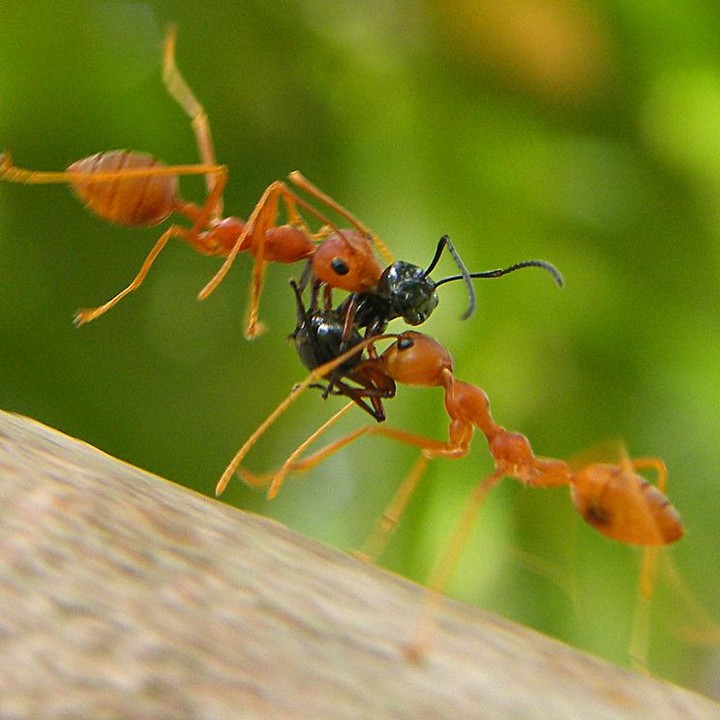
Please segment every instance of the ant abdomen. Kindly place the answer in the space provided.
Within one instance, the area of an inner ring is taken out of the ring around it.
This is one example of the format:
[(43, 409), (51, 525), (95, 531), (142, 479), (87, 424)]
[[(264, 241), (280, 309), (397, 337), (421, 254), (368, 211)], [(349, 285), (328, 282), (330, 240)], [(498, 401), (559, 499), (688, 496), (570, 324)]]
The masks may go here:
[[(148, 227), (161, 223), (173, 213), (178, 204), (178, 175), (163, 175), (132, 175), (101, 180), (86, 181), (79, 177), (71, 182), (71, 186), (76, 195), (87, 208), (103, 219), (122, 225)], [(164, 163), (149, 154), (124, 150), (97, 153), (72, 163), (67, 169), (68, 173), (76, 173), (88, 176), (99, 174), (164, 167)]]
[(585, 468), (574, 475), (571, 485), (571, 495), (573, 504), (586, 521), (604, 535), (627, 544), (650, 545), (661, 545), (673, 543), (683, 537), (684, 531), (680, 516), (662, 491), (634, 472), (632, 462), (616, 464), (599, 463)]

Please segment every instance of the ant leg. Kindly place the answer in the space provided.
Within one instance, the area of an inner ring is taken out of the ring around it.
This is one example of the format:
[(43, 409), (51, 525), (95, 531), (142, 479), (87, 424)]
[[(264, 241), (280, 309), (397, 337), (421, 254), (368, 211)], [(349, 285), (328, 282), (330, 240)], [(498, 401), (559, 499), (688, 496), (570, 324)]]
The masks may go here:
[(627, 461), (634, 470), (655, 470), (657, 473), (657, 479), (656, 486), (664, 495), (666, 491), (667, 481), (667, 467), (662, 459), (653, 457), (645, 457), (647, 458), (629, 459)]
[(255, 474), (241, 467), (237, 468), (238, 473), (246, 484), (256, 487), (268, 487), (267, 499), (273, 499), (277, 494), (287, 475), (291, 472), (306, 472), (316, 466), (339, 450), (365, 435), (370, 434), (390, 434), (390, 432), (380, 426), (371, 425), (363, 426), (354, 430), (299, 461), (300, 455), (338, 420), (357, 404), (354, 400), (343, 407), (302, 442), (288, 457), (281, 467), (274, 472), (262, 475)]
[[(359, 428), (333, 442), (300, 461), (286, 461), (287, 471), (305, 471), (311, 469), (338, 450), (364, 435), (379, 435), (384, 436), (406, 445), (420, 449), (424, 458), (431, 459), (438, 457), (453, 459), (464, 456), (467, 452), (467, 447), (458, 447), (452, 442), (441, 441), (394, 428), (390, 428), (383, 425), (373, 424)], [(355, 346), (340, 357), (345, 357), (357, 351), (358, 347), (365, 346), (378, 341), (383, 338), (375, 336), (364, 340), (360, 345)], [(316, 439), (322, 433), (317, 431), (310, 437)], [(310, 438), (302, 443), (304, 447), (310, 444)], [(296, 452), (292, 455), (296, 457), (301, 453)], [(337, 360), (332, 360), (333, 364), (337, 365)], [(356, 404), (354, 400), (349, 405)]]
[[(278, 493), (288, 473), (295, 471), (304, 471), (309, 469), (339, 448), (355, 439), (354, 437), (343, 438), (344, 442), (335, 447), (336, 442), (319, 453), (314, 454), (302, 461), (297, 460), (303, 452), (355, 405), (351, 400), (303, 441), (288, 457), (279, 470), (267, 475), (256, 475), (243, 468), (238, 468), (237, 472), (246, 484), (257, 487), (269, 487), (267, 494), (267, 500), (273, 499)], [(365, 428), (360, 428), (358, 432), (362, 432)]]
[[(176, 25), (169, 25), (164, 44), (163, 71), (163, 81), (167, 91), (178, 103), (190, 118), (201, 160), (204, 165), (216, 165), (216, 159), (209, 121), (207, 114), (182, 75), (175, 61), (175, 50), (177, 30)], [(221, 196), (217, 202), (211, 215), (212, 220), (218, 220), (222, 217), (223, 209), (223, 204)], [(206, 180), (207, 195), (212, 195), (216, 181), (208, 174)]]
[(634, 611), (629, 648), (630, 663), (632, 668), (644, 673), (648, 673), (648, 665), (647, 661), (649, 641), (651, 606), (652, 597), (654, 593), (660, 546), (649, 546), (644, 549), (639, 578), (637, 599)]
[[(298, 204), (303, 202), (288, 189), (288, 192), (282, 194), (282, 199), (284, 204), (285, 214), (288, 223), (301, 229), (309, 237), (313, 236), (312, 232), (297, 208)], [(305, 204), (306, 209), (311, 206)], [(314, 208), (309, 211), (313, 212)]]
[(337, 214), (344, 218), (362, 234), (369, 236), (372, 235), (371, 231), (344, 207), (304, 177), (300, 171), (294, 170), (288, 176), (292, 183), (331, 209)]
[(315, 379), (311, 373), (303, 382), (295, 386), (291, 392), (275, 409), (251, 435), (248, 439), (238, 451), (226, 468), (216, 486), (215, 492), (216, 496), (221, 495), (224, 491), (233, 475), (236, 471), (249, 451), (267, 430), (287, 409), (311, 383)]
[(392, 263), (394, 259), (392, 254), (386, 244), (346, 209), (336, 201), (313, 184), (297, 170), (290, 173), (289, 178), (293, 184), (300, 188), (330, 208), (339, 215), (344, 218), (362, 234), (370, 238), (380, 254), (384, 257), (388, 264)]
[[(357, 403), (353, 400), (345, 406), (313, 433), (289, 456), (280, 469), (268, 475), (258, 476), (242, 468), (236, 470), (247, 484), (259, 487), (270, 485), (267, 496), (269, 500), (274, 498), (288, 473), (293, 472), (303, 472), (311, 469), (339, 450), (365, 435), (382, 435), (406, 444), (420, 448), (423, 452), (421, 458), (401, 486), (396, 497), (384, 514), (390, 516), (390, 530), (396, 524), (416, 486), (429, 459), (439, 455), (454, 457), (458, 455), (444, 453), (449, 444), (380, 425), (367, 425), (354, 430), (301, 460), (297, 460), (301, 453), (353, 406)], [(372, 540), (376, 545), (380, 540)], [(374, 530), (372, 534), (377, 535), (378, 531)], [(365, 558), (364, 548), (361, 554)]]
[[(332, 425), (349, 411), (355, 404), (352, 400), (303, 441), (288, 457), (279, 470), (271, 474), (258, 476), (242, 468), (237, 470), (244, 482), (252, 486), (261, 487), (269, 485), (267, 498), (272, 499), (276, 496), (288, 473), (308, 471), (342, 448), (367, 434), (385, 434), (393, 437), (393, 431), (389, 431), (381, 426), (369, 425), (358, 428), (303, 459), (298, 460), (302, 453), (324, 433)], [(429, 458), (423, 453), (401, 484), (393, 498), (368, 536), (361, 550), (355, 553), (355, 556), (368, 562), (374, 562), (382, 553), (399, 522), (425, 471)], [(421, 441), (426, 444), (425, 438)]]
[(682, 576), (673, 558), (667, 555), (662, 558), (663, 562), (663, 575), (672, 586), (674, 595), (688, 612), (685, 622), (684, 627), (674, 628), (674, 633), (683, 639), (700, 645), (709, 644), (716, 645), (720, 644), (720, 626), (709, 610), (701, 602), (689, 586), (687, 581)]
[[(651, 602), (654, 594), (660, 546), (649, 546), (644, 549), (639, 578), (637, 599), (634, 614), (629, 647), (629, 654), (631, 665), (634, 669), (644, 673), (648, 672), (648, 655), (651, 609)], [(627, 460), (634, 470), (643, 469), (652, 469), (656, 471), (658, 476), (656, 486), (664, 495), (667, 483), (667, 470), (664, 462), (658, 458), (640, 458), (635, 460), (631, 459)]]
[(212, 190), (207, 196), (198, 213), (193, 226), (189, 233), (196, 236), (203, 228), (207, 227), (211, 219), (215, 219), (217, 214), (216, 208), (222, 204), (222, 197), (228, 178), (228, 172), (226, 166), (217, 166), (216, 170), (206, 174), (207, 178), (214, 177), (214, 181)]
[(252, 236), (253, 240), (257, 245), (253, 246), (252, 251), (255, 261), (251, 291), (251, 301), (246, 328), (246, 336), (253, 337), (259, 333), (257, 318), (260, 292), (262, 288), (264, 269), (264, 250), (265, 234), (267, 230), (275, 225), (277, 210), (277, 196), (283, 192), (284, 184), (276, 181), (266, 188), (249, 217), (242, 232), (219, 269), (206, 285), (202, 288), (198, 296), (200, 300), (206, 299), (217, 287), (227, 274), (239, 252), (246, 245), (248, 236)]
[(290, 393), (270, 414), (252, 434), (236, 454), (226, 468), (216, 486), (216, 495), (222, 494), (233, 475), (236, 471), (249, 451), (267, 430), (307, 388), (330, 373), (337, 367), (358, 353), (362, 352), (368, 345), (386, 339), (394, 338), (394, 335), (380, 335), (362, 341), (349, 350), (325, 364), (320, 366), (308, 374), (303, 381), (297, 384)]
[(152, 265), (164, 248), (168, 240), (175, 235), (184, 237), (187, 231), (179, 226), (171, 226), (161, 236), (150, 251), (136, 276), (127, 287), (101, 306), (94, 308), (83, 308), (76, 311), (73, 321), (77, 328), (88, 323), (104, 314), (130, 293), (138, 289), (144, 280)]
[[(276, 181), (268, 186), (255, 206), (245, 225), (245, 229), (240, 235), (220, 268), (207, 284), (203, 287), (198, 296), (202, 300), (207, 298), (217, 287), (227, 274), (241, 248), (246, 242), (249, 235), (255, 232), (255, 228), (260, 218), (267, 213), (267, 209), (272, 198), (278, 193), (282, 182)], [(274, 222), (274, 216), (272, 222), (267, 226), (272, 226)], [(264, 243), (264, 238), (260, 238), (260, 242)]]
[(430, 574), (427, 585), (433, 591), (440, 593), (445, 589), (452, 573), (457, 565), (462, 551), (466, 545), (470, 532), (474, 526), (477, 515), (488, 493), (505, 475), (504, 471), (498, 470), (483, 480), (473, 491), (459, 520), (456, 525), (444, 550)]
[(405, 654), (413, 661), (418, 661), (425, 653), (429, 645), (434, 626), (433, 609), (441, 602), (442, 594), (450, 578), (458, 563), (461, 554), (466, 545), (470, 532), (473, 527), (480, 508), (490, 490), (505, 476), (503, 471), (499, 470), (486, 478), (475, 488), (440, 557), (430, 574), (427, 584), (427, 589), (421, 616), (412, 639), (405, 647)]
[(94, 172), (90, 171), (85, 172), (73, 170), (55, 171), (36, 171), (18, 167), (13, 165), (10, 153), (0, 153), (0, 180), (20, 184), (72, 184), (80, 181), (84, 184), (101, 183), (114, 180), (151, 177), (181, 175), (204, 175), (213, 174), (219, 177), (227, 173), (227, 168), (222, 165), (189, 164), (185, 165), (156, 165), (152, 167), (146, 167), (126, 168)]
[(374, 563), (382, 555), (397, 527), (425, 471), (429, 459), (422, 453), (399, 487), (388, 505), (370, 532), (361, 550), (354, 552), (354, 556), (366, 562)]
[(250, 300), (246, 318), (244, 335), (248, 339), (253, 339), (264, 332), (264, 326), (259, 320), (259, 311), (260, 297), (262, 292), (267, 264), (264, 255), (266, 235), (269, 229), (276, 224), (279, 188), (276, 188), (268, 197), (267, 202), (257, 213), (253, 212), (249, 219), (247, 224), (253, 234), (253, 241), (252, 252), (254, 260), (252, 278), (250, 289)]

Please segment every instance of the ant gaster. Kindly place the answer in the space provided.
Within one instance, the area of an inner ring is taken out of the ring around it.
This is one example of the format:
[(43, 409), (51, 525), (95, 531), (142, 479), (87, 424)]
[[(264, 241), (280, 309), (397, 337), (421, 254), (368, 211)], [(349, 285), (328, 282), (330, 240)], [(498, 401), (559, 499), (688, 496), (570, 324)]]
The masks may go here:
[[(346, 351), (357, 347), (364, 340), (356, 326), (346, 327), (342, 308), (333, 309), (328, 303), (323, 309), (317, 307), (320, 286), (314, 284), (310, 305), (306, 310), (302, 297), (302, 292), (294, 280), (290, 284), (295, 294), (297, 313), (297, 325), (290, 337), (294, 343), (301, 361), (311, 371), (337, 359)], [(393, 397), (395, 393), (395, 383), (388, 376), (361, 362), (362, 353), (356, 352), (335, 368), (328, 379), (327, 386), (312, 384), (324, 390), (324, 398), (333, 393), (347, 396), (379, 422), (386, 420), (382, 400)], [(355, 383), (360, 387), (348, 384), (345, 379)]]

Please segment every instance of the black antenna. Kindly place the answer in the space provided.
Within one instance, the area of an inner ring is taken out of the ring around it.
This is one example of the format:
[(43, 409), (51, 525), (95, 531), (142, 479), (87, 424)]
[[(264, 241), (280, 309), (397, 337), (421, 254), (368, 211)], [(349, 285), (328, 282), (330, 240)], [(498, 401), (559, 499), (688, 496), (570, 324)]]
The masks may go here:
[[(506, 268), (479, 272), (469, 273), (465, 272), (461, 274), (447, 277), (435, 282), (436, 287), (442, 284), (462, 279), (467, 283), (467, 277), (475, 279), (484, 278), (495, 278), (500, 277), (526, 267), (538, 267), (545, 270), (550, 273), (558, 287), (563, 287), (564, 283), (563, 277), (557, 268), (549, 262), (542, 260), (526, 260), (512, 265)], [(474, 309), (474, 295), (473, 293), (471, 308), (464, 314), (463, 319), (468, 318)]]
[(475, 291), (471, 278), (475, 277), (473, 274), (469, 273), (465, 264), (456, 250), (448, 235), (443, 235), (439, 241), (433, 258), (427, 269), (424, 272), (422, 277), (425, 278), (430, 274), (437, 264), (446, 246), (461, 273), (461, 274), (435, 282), (435, 286), (447, 282), (451, 279), (455, 280), (460, 279), (464, 280), (468, 292), (469, 306), (465, 313), (461, 316), (461, 320), (466, 320), (473, 314), (476, 304)]

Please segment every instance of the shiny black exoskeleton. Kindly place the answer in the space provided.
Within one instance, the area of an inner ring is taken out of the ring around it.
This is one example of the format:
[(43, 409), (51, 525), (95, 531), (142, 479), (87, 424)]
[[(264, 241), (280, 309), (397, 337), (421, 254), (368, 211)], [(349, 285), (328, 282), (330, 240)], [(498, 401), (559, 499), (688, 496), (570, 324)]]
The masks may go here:
[(401, 317), (408, 325), (415, 326), (426, 321), (438, 304), (438, 297), (435, 291), (435, 283), (427, 275), (424, 269), (403, 261), (397, 261), (388, 266), (382, 273), (375, 292), (356, 293), (350, 296), (339, 309), (343, 314), (354, 307), (354, 326), (365, 329), (367, 336), (383, 333), (389, 321)]
[[(305, 308), (300, 290), (294, 280), (290, 284), (295, 294), (297, 313), (297, 322), (295, 331), (289, 336), (294, 342), (301, 360), (307, 369), (313, 370), (328, 362), (332, 361), (344, 352), (353, 348), (363, 339), (356, 326), (345, 330), (344, 317), (340, 309), (327, 308), (322, 310), (317, 308), (317, 293), (314, 293), (309, 309)], [(339, 376), (345, 375), (358, 365), (361, 353), (352, 356), (336, 368)]]
[[(314, 370), (358, 345), (363, 339), (357, 327), (347, 324), (341, 308), (333, 309), (329, 306), (319, 310), (317, 299), (319, 288), (314, 287), (309, 308), (305, 309), (301, 291), (295, 281), (290, 281), (295, 294), (297, 311), (297, 325), (291, 336), (303, 364), (310, 370)], [(395, 384), (388, 378), (374, 372), (370, 365), (361, 366), (362, 351), (358, 351), (335, 369), (329, 377), (325, 386), (319, 385), (325, 398), (330, 394), (345, 395), (379, 422), (386, 420), (382, 400), (395, 396)], [(346, 380), (356, 384), (351, 386)]]

